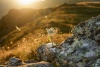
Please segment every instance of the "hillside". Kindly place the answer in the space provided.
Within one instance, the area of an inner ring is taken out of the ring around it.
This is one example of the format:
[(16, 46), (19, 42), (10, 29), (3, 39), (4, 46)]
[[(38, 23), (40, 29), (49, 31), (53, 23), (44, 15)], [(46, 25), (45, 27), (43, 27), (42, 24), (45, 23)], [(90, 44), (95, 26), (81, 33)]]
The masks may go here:
[[(19, 9), (21, 10), (15, 9), (11, 9), (8, 13), (8, 14), (3, 17), (0, 21), (0, 29), (2, 33), (0, 33), (0, 37), (2, 37), (12, 31), (15, 30), (15, 26), (21, 27), (22, 26), (32, 21), (36, 20), (36, 19), (45, 15), (49, 13), (50, 10), (48, 9), (35, 10), (26, 8), (27, 9)], [(5, 33), (5, 31), (6, 31), (6, 32)]]
[(82, 5), (90, 7), (100, 8), (100, 2), (80, 2), (76, 4), (78, 5)]
[[(55, 37), (55, 42), (60, 43), (67, 37), (72, 35), (71, 33), (71, 29), (75, 26), (80, 22), (84, 21), (92, 17), (100, 15), (100, 8), (96, 8), (98, 3), (92, 4), (96, 7), (91, 7), (85, 6), (82, 4), (65, 4), (67, 3), (60, 5), (56, 7), (50, 8), (41, 9), (37, 10), (31, 9), (13, 9), (8, 12), (8, 14), (3, 17), (0, 21), (0, 43), (1, 49), (8, 50), (12, 49), (12, 52), (16, 51), (16, 50), (20, 49), (24, 50), (21, 47), (27, 46), (26, 47), (34, 45), (38, 42), (38, 46), (39, 45), (49, 42), (47, 38), (46, 28), (51, 28), (51, 27), (55, 28), (58, 32), (58, 33)], [(5, 55), (5, 60), (4, 58), (3, 61), (8, 59), (10, 57), (15, 56), (20, 57), (20, 58), (25, 60), (33, 57), (29, 57), (27, 58), (25, 57), (19, 56), (19, 54), (17, 53), (14, 54), (10, 53), (10, 56), (8, 53), (7, 56)], [(34, 48), (33, 46), (31, 50), (30, 48), (30, 51), (33, 50), (32, 52), (34, 52)], [(16, 29), (17, 26), (20, 30)], [(5, 54), (7, 53), (7, 51), (5, 51)], [(36, 41), (36, 43), (33, 42)], [(2, 54), (1, 57), (3, 56)], [(89, 3), (88, 5), (90, 5)], [(25, 39), (25, 43), (24, 41)], [(29, 51), (28, 49), (27, 51)], [(58, 39), (59, 38), (61, 39)]]

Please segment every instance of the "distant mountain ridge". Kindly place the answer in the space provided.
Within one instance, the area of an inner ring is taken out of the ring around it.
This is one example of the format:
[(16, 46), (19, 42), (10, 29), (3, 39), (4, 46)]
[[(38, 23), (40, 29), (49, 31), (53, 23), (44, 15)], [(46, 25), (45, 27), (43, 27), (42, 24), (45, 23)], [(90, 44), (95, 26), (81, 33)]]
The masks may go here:
[(80, 2), (75, 4), (80, 5), (81, 5), (93, 7), (100, 8), (100, 2)]

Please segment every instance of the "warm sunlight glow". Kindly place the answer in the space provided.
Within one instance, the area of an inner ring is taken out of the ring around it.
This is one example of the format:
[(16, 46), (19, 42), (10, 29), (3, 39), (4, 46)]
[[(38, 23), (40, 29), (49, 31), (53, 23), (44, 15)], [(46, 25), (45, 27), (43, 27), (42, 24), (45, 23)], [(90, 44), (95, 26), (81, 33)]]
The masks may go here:
[(16, 0), (22, 5), (29, 5), (33, 3), (34, 2), (43, 1), (45, 0)]

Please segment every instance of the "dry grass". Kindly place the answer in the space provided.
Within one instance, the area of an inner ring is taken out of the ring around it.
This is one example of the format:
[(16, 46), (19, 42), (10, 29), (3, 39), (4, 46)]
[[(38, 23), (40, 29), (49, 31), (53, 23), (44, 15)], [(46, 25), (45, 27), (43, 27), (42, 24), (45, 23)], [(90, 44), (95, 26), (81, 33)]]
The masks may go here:
[[(33, 59), (38, 60), (36, 51), (38, 47), (42, 45), (43, 44), (49, 43), (48, 35), (43, 34), (39, 34), (36, 36), (35, 34), (33, 37), (31, 33), (30, 36), (29, 34), (27, 38), (23, 38), (19, 41), (16, 43), (14, 44), (17, 44), (17, 47), (13, 49), (9, 49), (9, 46), (8, 49), (10, 50), (3, 50), (5, 49), (1, 50), (0, 51), (0, 55), (1, 53), (0, 58), (0, 63), (5, 63), (3, 62), (8, 61), (9, 58), (13, 57), (17, 57), (23, 60), (24, 61), (29, 59)], [(64, 40), (70, 36), (72, 36), (72, 34), (56, 34), (54, 35), (53, 36), (53, 41), (58, 44), (59, 44)]]

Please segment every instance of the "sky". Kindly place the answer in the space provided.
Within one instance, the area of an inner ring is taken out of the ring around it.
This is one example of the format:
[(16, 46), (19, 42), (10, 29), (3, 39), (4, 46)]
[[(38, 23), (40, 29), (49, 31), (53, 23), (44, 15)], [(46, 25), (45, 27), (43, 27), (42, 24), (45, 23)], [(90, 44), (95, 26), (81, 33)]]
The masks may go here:
[[(26, 5), (26, 4), (24, 4), (20, 2), (21, 0), (18, 1), (18, 0), (0, 0), (0, 20), (2, 16), (6, 15), (10, 9), (21, 9), (21, 8), (34, 8), (34, 9), (39, 9), (39, 8), (53, 7), (53, 6), (56, 6), (62, 4), (66, 2), (66, 3), (77, 3), (77, 2), (86, 2), (87, 1), (87, 2), (96, 2), (96, 1), (99, 1), (100, 2), (100, 0), (39, 0), (38, 2), (37, 0), (34, 0), (34, 2), (31, 3)], [(29, 1), (29, 0), (28, 0)], [(36, 1), (36, 2), (35, 2)]]

